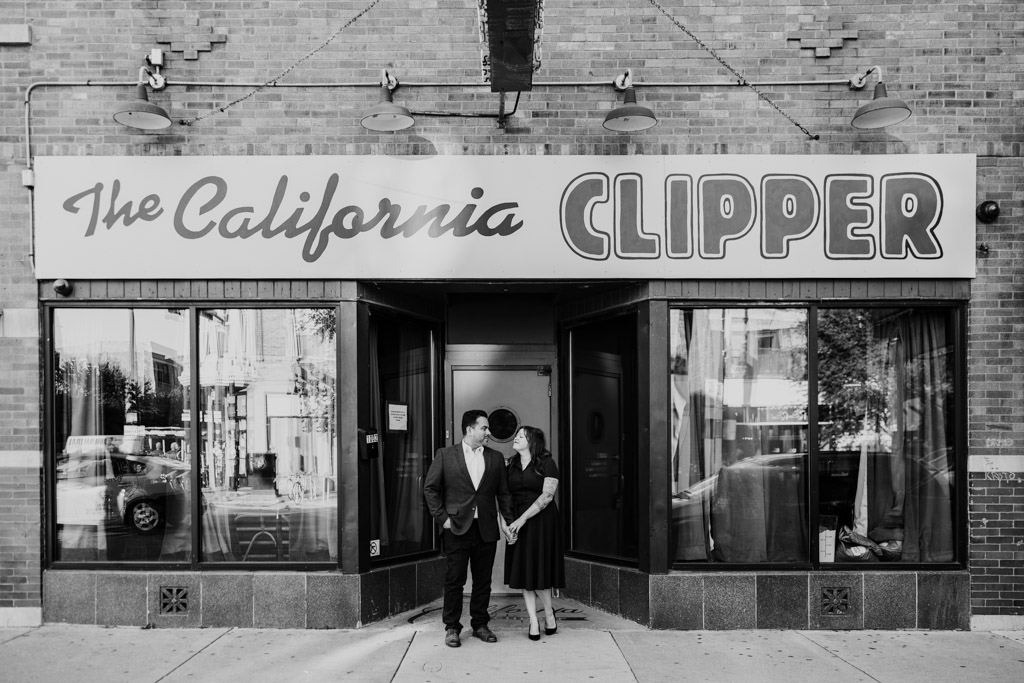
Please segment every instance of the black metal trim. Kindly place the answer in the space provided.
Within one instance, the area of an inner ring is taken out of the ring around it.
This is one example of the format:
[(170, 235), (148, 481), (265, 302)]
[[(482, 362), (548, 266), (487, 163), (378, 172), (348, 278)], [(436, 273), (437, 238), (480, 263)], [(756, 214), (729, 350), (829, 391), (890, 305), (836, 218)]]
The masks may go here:
[(819, 541), (819, 469), (820, 452), (818, 418), (818, 401), (812, 399), (819, 395), (818, 380), (818, 306), (813, 305), (808, 308), (807, 325), (808, 411), (808, 464), (806, 472), (805, 487), (807, 506), (808, 557), (812, 565), (816, 566), (820, 564)]
[(56, 433), (56, 422), (54, 413), (55, 397), (54, 367), (53, 328), (53, 308), (44, 304), (40, 308), (43, 337), (39, 352), (42, 356), (42, 385), (40, 395), (43, 405), (42, 415), (43, 421), (41, 432), (42, 440), (43, 498), (41, 535), (43, 539), (43, 567), (51, 567), (55, 561), (57, 536), (56, 511), (56, 484), (55, 480), (56, 460), (55, 449)]
[[(189, 338), (190, 370), (189, 374), (191, 386), (189, 393), (190, 431), (190, 450), (192, 454), (191, 471), (191, 483), (192, 487), (191, 506), (192, 520), (200, 520), (200, 524), (191, 524), (191, 548), (189, 554), (190, 568), (198, 569), (202, 555), (201, 536), (202, 504), (201, 468), (197, 466), (201, 447), (200, 420), (202, 405), (201, 406), (200, 363), (191, 361), (199, 359), (199, 309), (195, 304), (189, 307)], [(194, 495), (197, 491), (201, 495)]]

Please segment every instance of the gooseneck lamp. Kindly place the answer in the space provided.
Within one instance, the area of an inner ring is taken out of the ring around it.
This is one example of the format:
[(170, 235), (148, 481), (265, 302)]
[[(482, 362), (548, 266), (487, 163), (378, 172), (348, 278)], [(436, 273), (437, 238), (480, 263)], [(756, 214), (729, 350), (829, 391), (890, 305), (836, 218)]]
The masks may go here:
[(393, 132), (407, 129), (415, 123), (415, 119), (407, 108), (393, 103), (392, 91), (399, 86), (398, 80), (389, 74), (385, 68), (382, 72), (380, 99), (379, 103), (370, 109), (359, 122), (365, 129), (380, 132)]
[(873, 72), (878, 74), (878, 83), (875, 85), (873, 99), (859, 108), (851, 121), (852, 126), (859, 129), (877, 129), (887, 127), (901, 122), (910, 117), (912, 112), (908, 105), (901, 100), (888, 96), (887, 89), (882, 79), (880, 67), (876, 66), (869, 69), (863, 74), (851, 79), (851, 87), (859, 88), (863, 87), (868, 75)]
[(607, 115), (603, 123), (604, 128), (618, 132), (634, 132), (646, 130), (656, 125), (658, 120), (652, 110), (638, 104), (634, 87), (632, 83), (631, 70), (627, 70), (624, 74), (616, 78), (613, 84), (616, 91), (624, 92), (624, 101), (622, 105), (611, 110)]
[(163, 63), (162, 50), (156, 49), (146, 58), (147, 66), (140, 67), (135, 99), (120, 106), (113, 113), (113, 119), (118, 123), (141, 130), (159, 130), (169, 127), (172, 122), (170, 117), (166, 110), (148, 101), (147, 85), (156, 91), (162, 90), (166, 85), (166, 80), (160, 72)]

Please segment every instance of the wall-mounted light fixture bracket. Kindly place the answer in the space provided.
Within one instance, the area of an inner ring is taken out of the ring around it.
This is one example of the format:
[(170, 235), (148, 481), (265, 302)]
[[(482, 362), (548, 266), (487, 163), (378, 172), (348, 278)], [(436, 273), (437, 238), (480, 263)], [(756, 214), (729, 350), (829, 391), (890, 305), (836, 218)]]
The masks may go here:
[(163, 51), (157, 48), (150, 51), (145, 60), (149, 68), (142, 67), (148, 76), (148, 82), (151, 88), (155, 91), (163, 90), (167, 84), (166, 78), (162, 75), (161, 70), (164, 66), (164, 58)]

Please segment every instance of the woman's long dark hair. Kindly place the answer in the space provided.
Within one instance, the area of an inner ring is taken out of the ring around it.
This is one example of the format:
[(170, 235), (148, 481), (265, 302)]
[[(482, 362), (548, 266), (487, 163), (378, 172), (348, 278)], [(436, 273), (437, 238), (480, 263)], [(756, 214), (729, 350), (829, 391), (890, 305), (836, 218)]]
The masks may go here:
[[(519, 428), (525, 433), (529, 450), (531, 454), (531, 461), (529, 467), (540, 476), (544, 475), (544, 464), (551, 454), (546, 447), (546, 439), (544, 433), (541, 429), (524, 425)], [(521, 468), (521, 459), (519, 451), (514, 454), (509, 460), (509, 465), (515, 464)]]

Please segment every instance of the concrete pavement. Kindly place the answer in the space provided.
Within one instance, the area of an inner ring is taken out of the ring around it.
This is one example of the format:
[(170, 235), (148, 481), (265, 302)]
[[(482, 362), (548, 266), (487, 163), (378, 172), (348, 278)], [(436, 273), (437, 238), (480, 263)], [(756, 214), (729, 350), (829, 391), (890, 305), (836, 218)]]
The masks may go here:
[(853, 682), (1024, 681), (1024, 632), (843, 631), (654, 631), (568, 600), (556, 600), (559, 619), (558, 633), (535, 642), (526, 639), (527, 622), (520, 599), (495, 595), (491, 607), (498, 644), (485, 644), (464, 631), (461, 649), (444, 647), (439, 603), (357, 630), (159, 629), (49, 624), (38, 628), (0, 629), (0, 680), (12, 683), (87, 682), (278, 681), (390, 681), (409, 683), (479, 680), (614, 681), (806, 681)]

